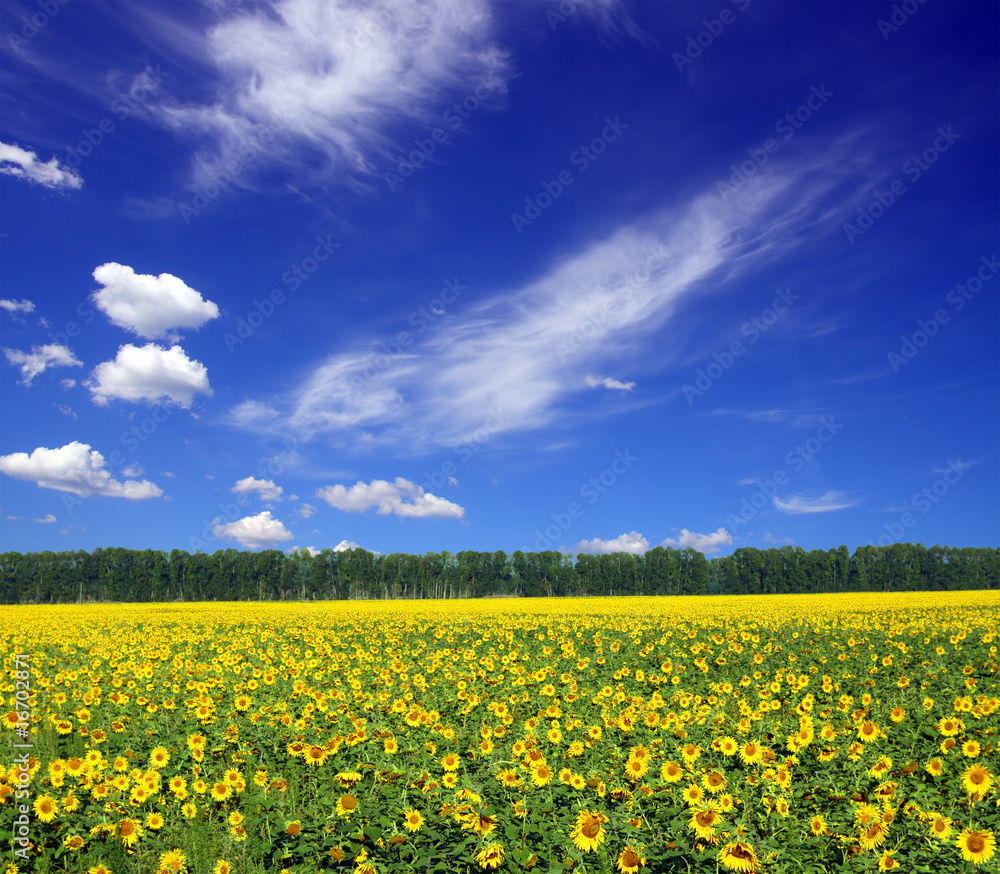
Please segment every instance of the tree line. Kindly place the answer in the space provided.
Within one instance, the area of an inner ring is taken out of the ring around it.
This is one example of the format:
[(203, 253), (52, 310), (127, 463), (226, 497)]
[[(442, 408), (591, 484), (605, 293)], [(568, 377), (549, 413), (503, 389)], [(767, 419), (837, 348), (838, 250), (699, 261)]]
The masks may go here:
[(626, 553), (566, 555), (560, 552), (475, 552), (379, 555), (362, 549), (311, 552), (217, 550), (213, 553), (100, 548), (93, 550), (0, 554), (0, 604), (37, 604), (107, 602), (233, 601), (588, 596), (818, 593), (978, 589), (1000, 589), (1000, 550), (993, 548), (959, 548), (900, 543), (887, 546), (861, 546), (852, 555), (845, 546), (825, 551), (788, 546), (767, 549), (739, 548), (730, 555), (709, 560), (695, 549), (654, 548), (641, 555)]

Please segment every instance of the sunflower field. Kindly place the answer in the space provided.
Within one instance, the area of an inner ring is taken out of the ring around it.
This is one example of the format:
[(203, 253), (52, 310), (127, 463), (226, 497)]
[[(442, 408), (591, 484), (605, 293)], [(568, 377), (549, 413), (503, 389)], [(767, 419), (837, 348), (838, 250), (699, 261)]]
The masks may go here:
[(0, 617), (4, 654), (0, 691), (0, 819), (6, 872), (257, 874), (337, 872), (758, 872), (997, 871), (1000, 822), (996, 592), (971, 592), (663, 598), (41, 606), (6, 607)]

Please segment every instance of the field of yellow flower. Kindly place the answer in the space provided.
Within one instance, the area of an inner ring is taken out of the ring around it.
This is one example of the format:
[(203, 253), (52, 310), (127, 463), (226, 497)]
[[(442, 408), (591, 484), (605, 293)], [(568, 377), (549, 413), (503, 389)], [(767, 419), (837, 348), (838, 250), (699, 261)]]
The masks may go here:
[(815, 596), (6, 607), (0, 618), (5, 651), (0, 696), (0, 822), (7, 871), (105, 874), (302, 872), (684, 872), (997, 871), (996, 839), (1000, 829), (996, 592)]

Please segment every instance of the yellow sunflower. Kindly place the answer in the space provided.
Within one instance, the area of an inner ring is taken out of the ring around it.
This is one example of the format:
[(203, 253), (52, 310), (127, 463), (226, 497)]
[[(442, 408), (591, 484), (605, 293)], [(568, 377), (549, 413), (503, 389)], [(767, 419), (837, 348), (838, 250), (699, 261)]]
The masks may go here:
[(746, 874), (757, 871), (761, 863), (754, 849), (740, 840), (723, 846), (719, 853), (718, 861), (728, 869)]
[(570, 834), (574, 844), (584, 852), (595, 851), (604, 840), (606, 835), (602, 824), (608, 821), (608, 817), (603, 814), (603, 812), (583, 810), (578, 814), (577, 821)]
[(344, 794), (338, 799), (336, 808), (338, 816), (348, 816), (354, 813), (358, 804), (358, 799), (353, 794)]
[(489, 869), (496, 868), (503, 864), (504, 860), (504, 850), (501, 844), (491, 844), (482, 850), (476, 855), (475, 860), (480, 867), (484, 869)]
[(412, 832), (416, 832), (420, 830), (424, 822), (424, 817), (415, 809), (411, 808), (403, 812), (405, 823), (405, 827)]
[(995, 837), (991, 831), (972, 830), (967, 828), (961, 832), (956, 840), (956, 845), (960, 851), (964, 860), (976, 864), (983, 864), (993, 857), (996, 847)]
[(992, 774), (982, 765), (976, 764), (967, 768), (963, 774), (962, 781), (967, 794), (972, 795), (984, 796), (991, 788), (994, 782)]
[(647, 861), (641, 852), (642, 848), (637, 849), (630, 845), (626, 845), (619, 854), (617, 859), (616, 866), (621, 874), (636, 874), (641, 867), (646, 867)]

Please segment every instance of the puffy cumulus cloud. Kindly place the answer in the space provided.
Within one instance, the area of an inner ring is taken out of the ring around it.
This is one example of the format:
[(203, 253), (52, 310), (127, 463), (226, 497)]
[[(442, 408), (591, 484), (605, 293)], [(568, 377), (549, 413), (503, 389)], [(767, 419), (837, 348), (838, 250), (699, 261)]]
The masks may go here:
[(293, 539), (293, 534), (287, 530), (280, 520), (272, 518), (270, 511), (265, 511), (255, 516), (248, 516), (228, 523), (216, 522), (213, 526), (213, 532), (216, 537), (234, 540), (247, 549), (275, 546)]
[(588, 375), (585, 379), (586, 384), (592, 388), (602, 386), (609, 389), (630, 391), (635, 386), (635, 382), (623, 382), (611, 377), (598, 378)]
[(45, 516), (39, 518), (37, 517), (33, 520), (37, 523), (44, 524), (53, 524), (57, 522), (57, 518), (52, 514), (46, 514)]
[(680, 529), (680, 536), (676, 538), (668, 538), (664, 540), (662, 545), (680, 549), (690, 547), (707, 555), (719, 551), (722, 547), (733, 543), (732, 535), (728, 533), (724, 527), (720, 527), (715, 532), (704, 534), (692, 532), (685, 528)]
[(3, 352), (11, 364), (20, 365), (22, 377), (21, 383), (29, 386), (35, 377), (49, 368), (60, 366), (82, 366), (82, 362), (76, 358), (72, 351), (66, 346), (57, 344), (48, 344), (40, 346), (32, 346), (30, 354), (20, 350), (3, 348)]
[(270, 480), (257, 479), (251, 475), (243, 479), (237, 481), (231, 491), (238, 494), (256, 494), (262, 501), (280, 501), (284, 489)]
[(582, 540), (572, 549), (572, 553), (611, 553), (622, 552), (636, 554), (644, 554), (649, 548), (649, 544), (646, 538), (638, 532), (633, 531), (629, 533), (624, 533), (611, 540), (605, 540), (598, 538), (591, 540)]
[(858, 502), (849, 499), (843, 492), (831, 490), (818, 497), (810, 497), (803, 494), (797, 494), (785, 499), (774, 496), (773, 501), (774, 505), (779, 511), (793, 515), (825, 513), (844, 509), (856, 506)]
[(13, 144), (0, 142), (0, 173), (13, 176), (57, 190), (72, 189), (79, 189), (83, 183), (82, 177), (72, 169), (64, 167), (55, 157), (44, 163), (39, 160), (36, 153)]
[(92, 276), (104, 287), (92, 295), (93, 302), (115, 325), (146, 339), (168, 338), (177, 339), (172, 329), (183, 328), (197, 329), (220, 314), (215, 302), (205, 300), (200, 293), (175, 276), (165, 273), (156, 276), (136, 273), (127, 265), (110, 262), (96, 267)]
[(344, 539), (333, 548), (333, 552), (340, 552), (349, 551), (355, 549), (361, 549), (360, 545), (355, 542)]
[(327, 486), (318, 490), (316, 496), (335, 508), (347, 512), (364, 512), (375, 506), (379, 515), (392, 514), (404, 517), (426, 517), (463, 518), (465, 511), (461, 506), (425, 492), (423, 488), (404, 478), (398, 476), (393, 483), (383, 480), (374, 480), (369, 484), (360, 481), (350, 488), (340, 484)]
[[(206, 46), (222, 82), (212, 103), (157, 106), (161, 121), (188, 137), (200, 135), (205, 141), (194, 158), (195, 187), (217, 180), (227, 164), (235, 160), (245, 167), (256, 161), (262, 170), (281, 166), (308, 184), (332, 179), (350, 184), (397, 165), (386, 156), (394, 152), (388, 133), (401, 122), (446, 128), (441, 115), (454, 100), (473, 96), (478, 88), (477, 106), (506, 92), (507, 56), (493, 43), (491, 10), (486, 0), (367, 0), (363, 3), (322, 0), (274, 0), (268, 3), (222, 10), (221, 20), (208, 32)], [(243, 173), (233, 183), (254, 186), (253, 173)]]
[(190, 408), (195, 394), (212, 395), (205, 366), (199, 362), (188, 357), (180, 346), (173, 346), (169, 350), (152, 343), (140, 348), (128, 343), (120, 348), (114, 361), (100, 363), (94, 370), (87, 384), (92, 393), (94, 402), (104, 407), (110, 399), (117, 398), (134, 402), (145, 400), (152, 402), (167, 399), (186, 409)]
[(117, 481), (107, 469), (105, 460), (101, 453), (84, 443), (74, 441), (59, 448), (53, 449), (38, 447), (30, 455), (20, 452), (0, 457), (0, 472), (17, 479), (36, 482), (38, 486), (83, 496), (98, 495), (136, 500), (159, 497), (164, 493), (160, 488), (148, 480), (135, 480)]
[(11, 299), (0, 299), (0, 308), (12, 313), (30, 313), (35, 310), (35, 306), (32, 301), (25, 299), (18, 301)]

